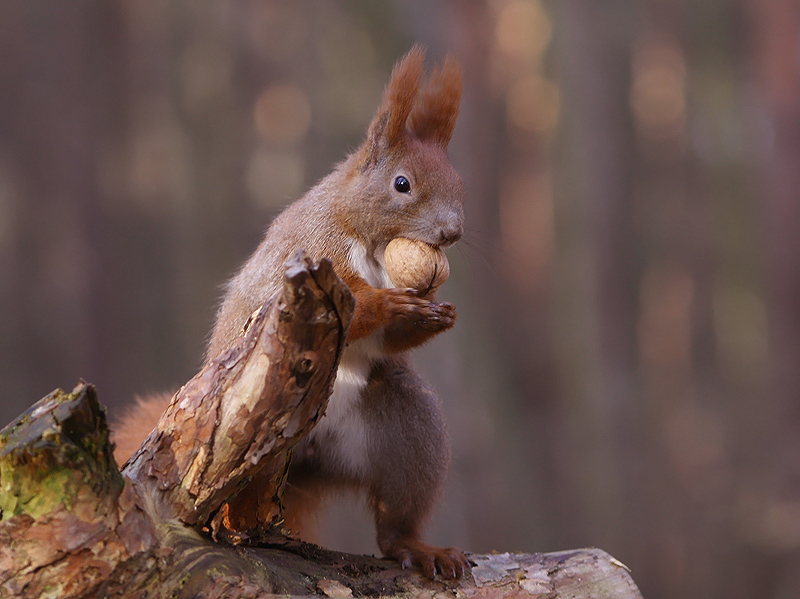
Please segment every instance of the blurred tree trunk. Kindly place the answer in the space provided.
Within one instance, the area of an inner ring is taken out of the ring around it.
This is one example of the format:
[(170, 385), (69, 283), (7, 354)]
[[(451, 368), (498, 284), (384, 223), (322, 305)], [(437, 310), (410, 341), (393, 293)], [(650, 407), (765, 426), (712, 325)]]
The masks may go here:
[(637, 433), (640, 421), (637, 339), (638, 285), (643, 262), (633, 217), (633, 184), (637, 167), (634, 131), (629, 105), (631, 59), (639, 4), (627, 0), (599, 3), (588, 0), (566, 0), (555, 7), (561, 28), (558, 41), (560, 82), (563, 90), (564, 133), (560, 148), (562, 169), (557, 175), (556, 231), (563, 232), (559, 255), (572, 263), (561, 263), (559, 273), (576, 278), (559, 280), (559, 303), (561, 307), (561, 349), (569, 369), (566, 379), (570, 422), (566, 422), (573, 448), (571, 469), (587, 516), (602, 528), (603, 538), (623, 544), (624, 522), (633, 515), (621, 512), (623, 506), (635, 505), (636, 488), (631, 477), (642, 449)]
[[(755, 505), (750, 527), (750, 541), (768, 550), (771, 571), (775, 573), (776, 596), (788, 597), (800, 595), (800, 528), (796, 525), (800, 514), (800, 380), (800, 64), (798, 60), (800, 33), (800, 3), (781, 0), (751, 0), (745, 4), (752, 19), (752, 56), (761, 121), (754, 159), (762, 191), (757, 201), (762, 220), (769, 341), (769, 387), (766, 398), (754, 398), (754, 436), (762, 440), (749, 462), (753, 480)], [(787, 519), (770, 523), (765, 514), (785, 513)]]
[[(45, 11), (40, 3), (12, 0), (0, 4), (0, 76), (4, 89), (0, 96), (0, 310), (4, 316), (0, 320), (0, 374), (9, 398), (41, 394), (43, 381), (72, 379), (75, 372), (108, 371), (108, 354), (103, 351), (100, 330), (107, 324), (104, 286), (103, 266), (111, 256), (107, 226), (103, 221), (102, 180), (97, 171), (97, 162), (109, 158), (113, 139), (121, 134), (123, 95), (118, 75), (123, 69), (122, 48), (124, 37), (120, 3), (78, 2), (50, 4)], [(16, 406), (0, 403), (0, 416), (11, 417)], [(50, 297), (57, 295), (61, 301), (46, 309)]]
[[(800, 167), (800, 68), (798, 64), (798, 35), (800, 31), (800, 4), (779, 0), (751, 1), (750, 9), (754, 19), (753, 40), (755, 75), (759, 84), (759, 100), (763, 108), (766, 128), (759, 147), (758, 163), (765, 191), (760, 198), (764, 223), (771, 344), (774, 402), (778, 410), (777, 419), (787, 425), (784, 429), (789, 439), (797, 440), (797, 431), (800, 424), (800, 405), (797, 400), (800, 387)], [(788, 458), (783, 466), (790, 466), (794, 472), (795, 483), (800, 482), (797, 460), (787, 452), (779, 452)]]

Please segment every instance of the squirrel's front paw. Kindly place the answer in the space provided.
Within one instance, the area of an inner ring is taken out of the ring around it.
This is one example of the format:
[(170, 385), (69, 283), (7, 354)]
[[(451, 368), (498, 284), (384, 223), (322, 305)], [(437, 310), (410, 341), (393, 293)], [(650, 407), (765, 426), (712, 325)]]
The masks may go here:
[(465, 572), (469, 570), (470, 565), (468, 560), (462, 551), (454, 547), (444, 548), (433, 546), (414, 539), (407, 539), (396, 542), (386, 553), (387, 557), (395, 558), (404, 569), (417, 565), (428, 578), (432, 579), (438, 574), (447, 579), (461, 578)]
[(424, 328), (434, 331), (445, 330), (451, 328), (454, 324), (457, 316), (455, 306), (447, 302), (437, 303), (431, 302), (425, 316), (419, 321), (419, 325)]
[(388, 291), (387, 298), (389, 309), (398, 320), (411, 321), (416, 325), (431, 331), (440, 331), (448, 329), (453, 326), (457, 316), (455, 306), (447, 302), (438, 303), (419, 297), (415, 289), (393, 289)]

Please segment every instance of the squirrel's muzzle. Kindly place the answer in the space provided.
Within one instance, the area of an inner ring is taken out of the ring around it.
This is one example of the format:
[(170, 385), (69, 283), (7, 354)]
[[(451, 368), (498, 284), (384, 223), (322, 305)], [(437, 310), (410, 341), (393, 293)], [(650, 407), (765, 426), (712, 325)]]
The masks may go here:
[(439, 231), (439, 238), (438, 245), (445, 247), (455, 244), (463, 235), (463, 226), (459, 218), (456, 222), (440, 226)]

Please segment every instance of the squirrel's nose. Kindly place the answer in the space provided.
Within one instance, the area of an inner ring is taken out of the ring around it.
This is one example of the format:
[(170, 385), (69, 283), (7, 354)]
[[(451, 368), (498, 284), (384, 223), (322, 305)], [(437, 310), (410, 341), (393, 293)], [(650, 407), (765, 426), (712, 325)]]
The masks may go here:
[(448, 226), (440, 228), (439, 235), (440, 240), (438, 244), (446, 247), (454, 244), (460, 239), (463, 233), (463, 229), (461, 225)]

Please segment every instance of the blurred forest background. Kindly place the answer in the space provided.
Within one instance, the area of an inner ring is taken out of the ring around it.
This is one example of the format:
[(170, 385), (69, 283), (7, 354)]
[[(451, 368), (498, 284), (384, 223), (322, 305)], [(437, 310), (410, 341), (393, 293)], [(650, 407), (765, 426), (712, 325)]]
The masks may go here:
[[(223, 283), (255, 247), (271, 218), (360, 143), (394, 62), (417, 40), (427, 45), (433, 61), (452, 51), (465, 66), (465, 94), (450, 156), (467, 184), (467, 233), (449, 253), (453, 274), (440, 294), (460, 307), (457, 327), (419, 352), (417, 359), (446, 403), (454, 450), (452, 475), (429, 538), (475, 551), (547, 551), (595, 545), (626, 562), (647, 598), (795, 598), (800, 596), (800, 6), (793, 0), (443, 0), (246, 0), (230, 2), (211, 0), (4, 0), (0, 5), (0, 421), (4, 424), (55, 387), (71, 388), (81, 376), (96, 385), (113, 418), (135, 394), (178, 387), (195, 373)], [(326, 541), (336, 548), (375, 552), (372, 523), (347, 503), (334, 507)]]

